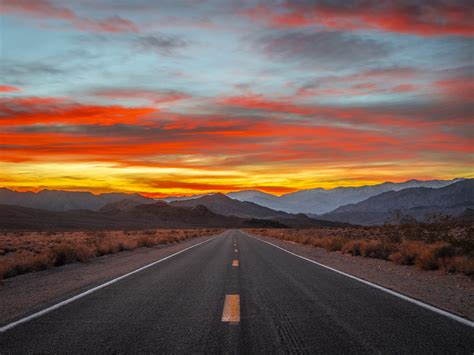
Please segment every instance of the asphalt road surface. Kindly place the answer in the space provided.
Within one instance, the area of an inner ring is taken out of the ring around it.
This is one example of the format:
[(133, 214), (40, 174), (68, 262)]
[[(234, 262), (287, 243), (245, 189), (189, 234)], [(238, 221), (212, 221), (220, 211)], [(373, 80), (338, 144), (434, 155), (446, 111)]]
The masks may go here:
[(312, 353), (461, 353), (472, 354), (474, 350), (474, 328), (297, 257), (233, 229), (216, 238), (121, 280), (42, 316), (19, 325), (0, 334), (0, 353), (113, 353)]

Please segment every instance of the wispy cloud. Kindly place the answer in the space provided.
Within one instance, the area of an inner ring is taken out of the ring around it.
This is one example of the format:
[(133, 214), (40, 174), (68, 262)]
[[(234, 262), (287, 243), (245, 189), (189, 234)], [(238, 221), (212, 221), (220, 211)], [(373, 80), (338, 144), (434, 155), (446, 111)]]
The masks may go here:
[(73, 10), (64, 6), (59, 6), (48, 0), (5, 0), (0, 3), (0, 13), (10, 15), (14, 15), (34, 18), (40, 20), (59, 20), (79, 30), (90, 32), (107, 32), (111, 33), (118, 32), (138, 32), (139, 30), (136, 24), (129, 20), (116, 16), (100, 19), (96, 19), (80, 16)]

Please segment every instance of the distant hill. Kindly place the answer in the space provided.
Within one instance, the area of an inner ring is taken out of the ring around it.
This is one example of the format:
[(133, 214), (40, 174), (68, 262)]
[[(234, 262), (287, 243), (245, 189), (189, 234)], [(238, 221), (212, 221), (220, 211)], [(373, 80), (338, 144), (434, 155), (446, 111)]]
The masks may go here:
[[(231, 192), (226, 195), (235, 200), (251, 202), (270, 208), (274, 210), (279, 210), (289, 212), (286, 207), (283, 199), (278, 196), (256, 190), (241, 190), (243, 191)], [(296, 210), (290, 212), (296, 213), (301, 212)]]
[(234, 216), (244, 218), (271, 219), (279, 222), (287, 226), (296, 227), (325, 226), (333, 226), (337, 224), (322, 220), (310, 218), (303, 214), (291, 214), (280, 211), (276, 211), (266, 207), (261, 206), (255, 203), (236, 200), (220, 193), (206, 195), (199, 198), (170, 202), (170, 205), (180, 207), (195, 207), (201, 205), (207, 207), (210, 211), (227, 216)]
[(207, 195), (193, 199), (170, 202), (170, 205), (181, 207), (194, 207), (200, 205), (206, 206), (210, 210), (216, 213), (229, 216), (234, 216), (246, 218), (262, 218), (266, 219), (273, 218), (286, 218), (290, 216), (288, 213), (273, 210), (269, 208), (261, 206), (255, 203), (236, 200), (229, 197), (221, 193), (217, 193), (215, 194)]
[(438, 189), (422, 187), (405, 189), (400, 191), (389, 191), (367, 199), (361, 202), (354, 204), (349, 204), (338, 208), (331, 212), (321, 215), (320, 218), (335, 221), (366, 225), (382, 224), (385, 222), (397, 222), (397, 220), (409, 220), (414, 218), (420, 221), (426, 221), (430, 215), (439, 214), (462, 218), (468, 218), (470, 210), (474, 209), (474, 179), (467, 179)]
[(165, 228), (219, 227), (224, 228), (241, 228), (246, 227), (269, 228), (286, 227), (277, 221), (235, 217), (218, 215), (203, 206), (189, 207), (175, 207), (162, 202), (151, 204), (137, 204), (128, 200), (113, 203), (102, 208), (98, 211), (84, 210), (60, 211), (49, 211), (19, 206), (7, 205), (0, 205), (0, 230), (10, 230), (14, 229), (21, 230), (27, 229), (32, 230), (89, 230)]
[(299, 213), (322, 214), (334, 210), (334, 209), (347, 204), (360, 202), (370, 197), (389, 191), (399, 191), (404, 189), (418, 187), (441, 188), (462, 180), (463, 179), (455, 179), (453, 180), (429, 180), (425, 181), (417, 180), (410, 180), (405, 182), (399, 183), (386, 182), (381, 184), (357, 187), (339, 187), (327, 190), (321, 188), (302, 190), (280, 196), (276, 196), (258, 191), (250, 190), (229, 193), (228, 196), (235, 199), (243, 201), (253, 202), (272, 209), (292, 213)]
[(107, 193), (96, 195), (89, 192), (85, 192), (52, 190), (42, 190), (36, 193), (32, 192), (19, 192), (4, 188), (0, 188), (0, 204), (6, 204), (33, 208), (51, 211), (65, 211), (82, 209), (86, 209), (96, 211), (109, 203), (117, 202), (126, 199), (135, 201), (142, 204), (155, 202), (155, 200), (145, 197), (139, 194), (111, 193)]

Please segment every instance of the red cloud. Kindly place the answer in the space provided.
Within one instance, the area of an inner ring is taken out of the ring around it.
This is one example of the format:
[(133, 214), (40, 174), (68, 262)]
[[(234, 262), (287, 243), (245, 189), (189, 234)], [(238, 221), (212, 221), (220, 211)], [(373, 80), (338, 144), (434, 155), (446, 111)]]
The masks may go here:
[(22, 90), (18, 88), (13, 86), (5, 85), (0, 85), (0, 93), (3, 92), (18, 92)]
[(460, 79), (451, 79), (439, 81), (435, 82), (435, 87), (445, 96), (450, 99), (459, 100), (472, 101), (474, 90), (474, 77), (467, 77)]
[(3, 0), (0, 4), (0, 13), (19, 13), (28, 16), (40, 18), (52, 18), (64, 20), (75, 20), (77, 17), (73, 11), (64, 7), (59, 7), (46, 0)]
[(418, 87), (416, 85), (410, 84), (401, 84), (391, 88), (391, 91), (397, 93), (403, 93), (417, 91)]
[(47, 98), (28, 97), (24, 98), (10, 98), (0, 99), (0, 126), (41, 124), (48, 123), (83, 124), (89, 124), (110, 125), (118, 123), (134, 123), (145, 120), (146, 116), (156, 111), (156, 109), (144, 107), (136, 108), (125, 107), (116, 105), (112, 106), (86, 105), (70, 102), (60, 98)]
[(0, 13), (7, 14), (15, 14), (23, 16), (44, 19), (52, 19), (61, 20), (67, 22), (74, 27), (80, 30), (92, 32), (139, 32), (138, 27), (131, 21), (116, 16), (99, 20), (82, 17), (78, 15), (72, 10), (66, 7), (58, 6), (47, 0), (3, 0), (0, 4)]
[[(411, 114), (401, 118), (390, 113), (358, 108), (337, 107), (300, 106), (291, 102), (291, 97), (278, 101), (259, 95), (232, 97), (220, 100), (228, 105), (265, 111), (257, 119), (240, 114), (236, 117), (199, 114), (188, 115), (172, 113), (163, 114), (166, 120), (147, 120), (150, 114), (157, 111), (146, 107), (130, 108), (116, 105), (104, 106), (79, 104), (59, 98), (12, 98), (0, 99), (0, 125), (3, 125), (0, 140), (2, 147), (2, 161), (11, 162), (31, 161), (36, 162), (105, 162), (121, 168), (135, 166), (189, 168), (209, 171), (226, 168), (235, 169), (252, 167), (254, 172), (274, 169), (280, 172), (287, 168), (304, 169), (326, 164), (371, 165), (386, 161), (396, 162), (412, 159), (423, 159), (427, 156), (434, 157), (441, 155), (464, 161), (472, 149), (469, 139), (443, 132), (444, 126), (430, 125)], [(155, 188), (203, 191), (215, 191), (234, 190), (233, 185), (213, 180), (170, 183), (173, 179), (167, 176)], [(264, 116), (265, 112), (296, 113), (305, 119), (292, 120), (274, 115)], [(312, 114), (321, 114), (330, 124), (315, 124)], [(368, 129), (367, 122), (373, 125), (377, 129)]]
[(255, 20), (267, 22), (276, 27), (301, 27), (313, 25), (322, 26), (339, 30), (374, 29), (390, 32), (412, 34), (424, 36), (456, 35), (467, 36), (474, 36), (474, 24), (472, 20), (473, 6), (471, 1), (459, 1), (455, 3), (443, 2), (426, 2), (419, 5), (405, 1), (393, 1), (389, 0), (375, 1), (354, 2), (349, 6), (344, 3), (317, 3), (309, 5), (301, 5), (289, 2), (289, 4), (279, 9), (265, 6), (260, 6), (245, 11), (244, 14)]

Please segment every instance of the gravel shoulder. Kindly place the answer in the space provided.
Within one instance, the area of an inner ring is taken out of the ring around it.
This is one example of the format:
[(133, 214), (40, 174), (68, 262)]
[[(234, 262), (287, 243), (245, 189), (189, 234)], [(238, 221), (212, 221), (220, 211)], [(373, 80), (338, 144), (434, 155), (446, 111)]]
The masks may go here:
[(384, 260), (354, 256), (337, 252), (329, 252), (323, 249), (267, 237), (254, 235), (258, 238), (269, 242), (323, 264), (401, 293), (474, 321), (474, 280), (462, 274), (449, 274), (439, 271), (423, 271), (411, 266), (398, 265)]
[(4, 325), (52, 305), (86, 290), (160, 259), (193, 245), (209, 239), (215, 236), (205, 236), (190, 239), (180, 243), (156, 246), (151, 248), (142, 248), (92, 259), (90, 263), (76, 263), (50, 269), (39, 272), (29, 273), (0, 281), (0, 325)]

